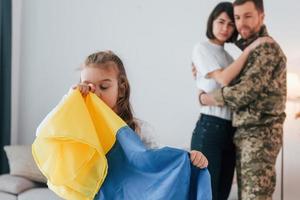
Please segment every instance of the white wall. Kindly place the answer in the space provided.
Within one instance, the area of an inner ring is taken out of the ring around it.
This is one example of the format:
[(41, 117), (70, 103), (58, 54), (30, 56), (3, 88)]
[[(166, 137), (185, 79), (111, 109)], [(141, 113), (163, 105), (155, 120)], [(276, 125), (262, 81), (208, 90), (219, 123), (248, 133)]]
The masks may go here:
[[(67, 91), (70, 86), (78, 81), (79, 73), (76, 69), (88, 54), (97, 50), (112, 49), (122, 58), (127, 69), (132, 88), (132, 103), (137, 116), (151, 124), (154, 128), (159, 142), (170, 145), (181, 146), (189, 146), (190, 136), (198, 116), (198, 109), (195, 85), (190, 74), (190, 58), (191, 50), (195, 42), (204, 39), (206, 20), (209, 13), (218, 1), (176, 1), (172, 0), (160, 1), (156, 0), (148, 1), (134, 0), (130, 1), (112, 0), (108, 1), (90, 0), (53, 0), (49, 1), (27, 0), (23, 2), (22, 10), (20, 55), (18, 103), (13, 103), (19, 106), (17, 128), (18, 132), (17, 143), (31, 143), (34, 138), (35, 129), (39, 123)], [(290, 13), (294, 12), (293, 19), (297, 19), (299, 15), (295, 6), (291, 6), (286, 3), (282, 5), (281, 1), (265, 1), (266, 13), (266, 22), (270, 32), (281, 44), (286, 53), (295, 60), (299, 59), (296, 53), (299, 46), (299, 41), (295, 25), (292, 25), (286, 15), (288, 8)]]
[[(195, 85), (191, 77), (190, 68), (190, 58), (191, 50), (195, 42), (206, 38), (204, 36), (207, 17), (218, 1), (176, 1), (172, 0), (160, 1), (156, 0), (148, 1), (134, 0), (130, 1), (112, 0), (108, 1), (90, 0), (53, 0), (49, 1), (27, 0), (23, 2), (21, 24), (21, 46), (20, 57), (16, 55), (14, 59), (20, 59), (19, 74), (19, 91), (15, 105), (19, 105), (17, 124), (18, 136), (17, 143), (31, 143), (34, 138), (35, 129), (44, 116), (52, 109), (67, 91), (70, 85), (78, 81), (79, 73), (76, 69), (88, 54), (97, 50), (112, 49), (122, 58), (127, 69), (132, 88), (132, 104), (138, 117), (150, 123), (154, 128), (158, 137), (158, 141), (165, 144), (179, 146), (189, 146), (189, 139), (198, 115), (198, 110)], [(295, 6), (288, 5), (289, 0), (284, 5), (279, 1), (265, 1), (266, 13), (266, 22), (270, 32), (280, 43), (293, 62), (298, 62), (299, 42), (297, 35), (300, 31), (287, 18), (286, 13), (293, 13), (293, 20), (300, 17)], [(15, 9), (14, 15), (20, 11)]]
[[(22, 33), (21, 44), (19, 93), (18, 143), (31, 143), (34, 138), (35, 129), (44, 116), (56, 105), (62, 95), (66, 93), (70, 85), (78, 81), (79, 72), (75, 70), (88, 54), (97, 50), (112, 49), (123, 58), (127, 69), (132, 87), (132, 103), (138, 117), (150, 123), (156, 131), (159, 141), (166, 144), (181, 146), (188, 146), (190, 135), (198, 115), (195, 89), (190, 72), (190, 54), (193, 44), (198, 40), (204, 29), (198, 27), (205, 27), (205, 21), (199, 19), (206, 19), (208, 12), (199, 12), (201, 3), (195, 1), (187, 5), (180, 1), (102, 1), (84, 0), (46, 1), (28, 0), (23, 3), (22, 18)], [(208, 6), (210, 9), (216, 2)]]
[[(132, 88), (132, 103), (137, 117), (150, 123), (155, 130), (158, 142), (169, 145), (188, 148), (192, 131), (197, 120), (198, 114), (197, 94), (190, 70), (190, 61), (191, 49), (197, 41), (205, 39), (206, 20), (211, 10), (219, 1), (192, 0), (188, 1), (175, 0), (133, 0), (129, 1), (115, 0), (28, 0), (24, 1), (14, 0), (14, 27), (13, 78), (13, 110), (12, 125), (13, 143), (28, 144), (33, 142), (36, 127), (51, 109), (55, 106), (71, 85), (77, 82), (79, 78), (79, 72), (75, 70), (83, 61), (87, 55), (97, 50), (113, 49), (123, 60), (127, 70)], [(289, 71), (299, 71), (300, 62), (299, 51), (300, 41), (299, 36), (300, 30), (297, 21), (300, 17), (299, 2), (295, 0), (277, 1), (265, 0), (266, 23), (270, 33), (281, 45), (289, 58)], [(238, 51), (231, 45), (230, 49), (236, 57)], [(293, 130), (286, 127), (287, 132)]]

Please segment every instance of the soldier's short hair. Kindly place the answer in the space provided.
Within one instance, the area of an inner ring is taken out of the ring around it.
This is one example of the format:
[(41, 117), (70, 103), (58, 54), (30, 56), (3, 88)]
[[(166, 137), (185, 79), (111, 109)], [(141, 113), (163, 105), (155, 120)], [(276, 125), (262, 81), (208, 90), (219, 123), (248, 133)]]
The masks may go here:
[[(233, 7), (232, 3), (228, 2), (222, 2), (216, 5), (216, 6), (211, 13), (209, 17), (207, 22), (207, 26), (206, 35), (208, 39), (215, 39), (215, 37), (213, 33), (213, 23), (216, 18), (222, 13), (225, 12), (234, 24), (234, 21), (235, 23), (233, 11)], [(233, 34), (232, 35), (226, 42), (235, 42), (237, 38), (238, 34), (238, 33), (235, 27)]]
[(236, 0), (233, 2), (233, 6), (243, 5), (244, 3), (249, 2), (253, 2), (257, 10), (261, 12), (264, 12), (264, 7), (263, 0)]

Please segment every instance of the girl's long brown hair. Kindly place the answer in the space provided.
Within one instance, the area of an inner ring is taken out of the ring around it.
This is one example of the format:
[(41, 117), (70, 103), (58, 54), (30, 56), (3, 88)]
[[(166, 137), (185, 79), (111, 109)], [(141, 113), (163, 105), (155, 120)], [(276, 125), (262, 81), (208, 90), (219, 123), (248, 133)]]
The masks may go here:
[[(136, 131), (140, 129), (139, 128), (138, 124), (134, 118), (132, 108), (129, 100), (130, 98), (130, 87), (129, 83), (124, 66), (122, 61), (114, 52), (110, 51), (99, 51), (88, 56), (85, 61), (85, 67), (93, 64), (94, 65), (101, 64), (105, 66), (111, 62), (115, 63), (117, 67), (118, 71), (118, 97), (116, 107), (117, 114), (127, 123), (129, 127)], [(114, 65), (107, 65), (108, 67), (111, 66), (116, 66)]]

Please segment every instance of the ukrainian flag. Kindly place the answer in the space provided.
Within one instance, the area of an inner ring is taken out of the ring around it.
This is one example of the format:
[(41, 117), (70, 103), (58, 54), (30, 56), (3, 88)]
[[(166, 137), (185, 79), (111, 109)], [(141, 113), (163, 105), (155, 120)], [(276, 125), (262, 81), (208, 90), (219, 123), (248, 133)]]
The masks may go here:
[(95, 95), (91, 93), (84, 98), (77, 89), (67, 95), (58, 105), (43, 121), (37, 129), (37, 136), (32, 146), (32, 154), (40, 170), (47, 178), (49, 188), (64, 199), (75, 200), (89, 200), (93, 199), (106, 200), (178, 200), (198, 199), (211, 200), (210, 177), (208, 171), (195, 168), (190, 163), (188, 152), (181, 150), (167, 147), (160, 149), (147, 149), (133, 130)]

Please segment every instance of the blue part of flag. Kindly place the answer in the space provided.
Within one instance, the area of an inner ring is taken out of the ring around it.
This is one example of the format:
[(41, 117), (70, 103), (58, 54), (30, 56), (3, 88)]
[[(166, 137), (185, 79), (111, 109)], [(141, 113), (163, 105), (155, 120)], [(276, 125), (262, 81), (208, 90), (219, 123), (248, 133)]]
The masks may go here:
[(116, 143), (107, 155), (108, 163), (108, 174), (103, 184), (94, 200), (212, 200), (210, 176), (207, 169), (202, 170), (191, 165), (189, 157), (189, 153), (183, 150), (167, 147), (159, 149), (147, 149), (142, 142), (136, 133), (132, 131), (129, 127), (123, 127), (118, 131)]

